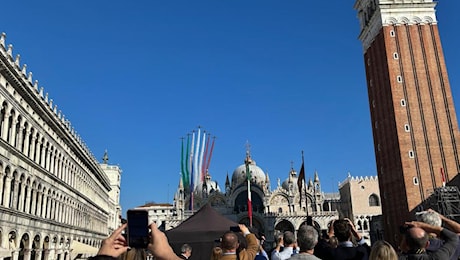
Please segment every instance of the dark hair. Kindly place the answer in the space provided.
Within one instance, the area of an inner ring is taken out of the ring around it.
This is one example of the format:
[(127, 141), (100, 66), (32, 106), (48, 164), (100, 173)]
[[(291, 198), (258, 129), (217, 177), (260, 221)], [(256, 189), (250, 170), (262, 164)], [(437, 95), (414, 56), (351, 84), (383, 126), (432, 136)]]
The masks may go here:
[(350, 239), (351, 235), (351, 228), (348, 221), (344, 219), (341, 219), (334, 221), (334, 225), (333, 223), (334, 229), (334, 234), (338, 241), (341, 242), (347, 241)]

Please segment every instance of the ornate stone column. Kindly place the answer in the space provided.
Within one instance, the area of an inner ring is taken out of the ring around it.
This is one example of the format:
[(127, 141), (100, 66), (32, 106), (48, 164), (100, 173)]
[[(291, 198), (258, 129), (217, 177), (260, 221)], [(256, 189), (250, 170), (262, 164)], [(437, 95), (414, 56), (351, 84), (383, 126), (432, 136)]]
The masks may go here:
[(16, 208), (20, 211), (24, 211), (24, 197), (26, 196), (25, 191), (25, 184), (21, 182), (19, 182), (18, 185), (19, 190), (18, 203), (17, 202), (18, 208)]
[(17, 147), (15, 146), (16, 136), (17, 132), (15, 131), (17, 130), (16, 127), (18, 122), (16, 118), (13, 118), (11, 128), (10, 139), (9, 143), (14, 147)]
[(38, 191), (34, 188), (32, 188), (31, 191), (32, 196), (31, 199), (31, 208), (29, 209), (29, 213), (33, 214), (34, 216), (36, 211), (37, 193)]
[(48, 249), (44, 249), (43, 252), (43, 260), (52, 260), (52, 258), (50, 258), (50, 251), (52, 250)]
[(47, 194), (43, 193), (42, 200), (42, 206), (41, 215), (43, 218), (47, 218), (46, 213), (47, 215), (48, 202), (48, 198)]
[(5, 140), (9, 139), (7, 137), (8, 131), (9, 119), (10, 115), (9, 111), (6, 111), (4, 115), (4, 119), (2, 123), (2, 127), (1, 138)]
[(35, 148), (36, 142), (36, 136), (34, 135), (33, 134), (32, 139), (30, 143), (30, 148), (28, 152), (28, 157), (32, 160), (34, 160), (35, 153), (36, 151), (36, 146)]
[(55, 150), (53, 150), (50, 152), (49, 165), (48, 163), (49, 171), (52, 173), (57, 176), (58, 175), (56, 171), (55, 170), (54, 165), (55, 167)]
[(43, 192), (41, 190), (37, 190), (37, 192), (38, 200), (36, 206), (35, 204), (36, 208), (36, 215), (38, 216), (42, 216), (42, 212), (43, 202), (42, 203), (43, 197)]
[(11, 208), (14, 209), (18, 209), (18, 203), (17, 205), (18, 199), (18, 180), (16, 179), (14, 179), (13, 188), (13, 192), (11, 200)]
[(30, 127), (29, 126), (26, 130), (25, 139), (24, 137), (23, 144), (24, 144), (23, 147), (24, 147), (22, 152), (24, 153), (27, 158), (29, 155), (29, 143), (30, 133), (31, 135), (30, 131)]
[(46, 165), (46, 158), (47, 154), (46, 145), (45, 147), (46, 143), (46, 139), (44, 145), (42, 142), (42, 147), (40, 153), (40, 158), (41, 156), (40, 162), (40, 164), (44, 169)]
[(41, 260), (42, 254), (42, 249), (35, 249), (35, 259), (32, 260)]
[(3, 206), (5, 207), (9, 207), (10, 198), (11, 190), (11, 178), (10, 176), (6, 176), (4, 186), (3, 202)]
[(50, 161), (51, 163), (51, 144), (49, 148), (48, 146), (48, 150), (46, 151), (44, 161), (45, 161), (44, 166), (47, 171), (51, 172)]
[(19, 249), (15, 250), (12, 252), (12, 258), (10, 259), (14, 260), (18, 260), (19, 254)]
[(31, 251), (33, 250), (29, 249), (23, 249), (24, 253), (23, 260), (31, 260)]
[(38, 165), (40, 161), (41, 152), (40, 154), (41, 150), (40, 152), (41, 146), (41, 144), (40, 135), (39, 138), (36, 143), (35, 146), (35, 155), (34, 153), (35, 161)]
[(32, 187), (29, 187), (27, 190), (26, 196), (25, 203), (24, 211), (27, 213), (31, 212), (30, 211), (31, 199)]
[(19, 132), (17, 133), (18, 137), (17, 143), (16, 147), (22, 152), (24, 151), (22, 149), (23, 145), (24, 138), (23, 134), (24, 130), (24, 126), (22, 123), (19, 128)]

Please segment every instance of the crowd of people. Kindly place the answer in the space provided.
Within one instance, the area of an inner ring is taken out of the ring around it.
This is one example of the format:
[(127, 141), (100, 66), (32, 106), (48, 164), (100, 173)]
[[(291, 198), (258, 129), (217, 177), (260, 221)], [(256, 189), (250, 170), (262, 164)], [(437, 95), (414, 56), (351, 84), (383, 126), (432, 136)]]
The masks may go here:
[[(383, 240), (377, 241), (370, 247), (356, 229), (352, 221), (346, 218), (332, 221), (327, 232), (321, 236), (313, 226), (305, 225), (301, 226), (295, 235), (292, 231), (286, 231), (275, 238), (276, 244), (270, 252), (266, 252), (263, 246), (265, 239), (264, 235), (239, 223), (240, 232), (228, 231), (223, 234), (218, 245), (210, 252), (211, 260), (283, 260), (287, 259), (300, 260), (304, 259), (311, 260), (377, 260), (424, 259), (458, 260), (460, 256), (460, 245), (459, 241), (460, 229), (460, 224), (430, 209), (429, 210), (417, 213), (415, 220), (404, 223), (400, 229), (402, 239), (397, 247)], [(108, 237), (104, 240), (98, 254), (91, 260), (146, 260), (146, 250), (133, 248), (129, 248), (123, 232), (128, 224), (123, 224)], [(154, 224), (149, 225), (151, 232), (150, 241), (147, 248), (155, 260), (165, 260), (188, 259), (192, 254), (192, 247), (188, 244), (182, 245), (180, 254), (176, 255), (169, 243), (165, 234)]]

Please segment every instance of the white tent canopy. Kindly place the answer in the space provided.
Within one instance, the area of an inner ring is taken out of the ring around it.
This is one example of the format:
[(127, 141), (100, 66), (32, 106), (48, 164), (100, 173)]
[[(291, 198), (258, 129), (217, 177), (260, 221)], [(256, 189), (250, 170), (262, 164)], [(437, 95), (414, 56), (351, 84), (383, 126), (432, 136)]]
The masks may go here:
[(78, 256), (80, 255), (91, 256), (95, 256), (97, 253), (99, 249), (95, 247), (76, 241), (72, 241), (71, 248), (70, 246), (72, 259), (78, 258), (82, 258)]

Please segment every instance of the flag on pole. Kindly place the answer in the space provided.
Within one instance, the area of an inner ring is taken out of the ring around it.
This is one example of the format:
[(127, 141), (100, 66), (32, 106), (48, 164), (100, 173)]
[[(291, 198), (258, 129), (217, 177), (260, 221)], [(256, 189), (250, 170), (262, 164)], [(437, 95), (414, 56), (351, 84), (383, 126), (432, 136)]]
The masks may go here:
[(305, 182), (305, 174), (304, 165), (304, 161), (303, 150), (302, 153), (302, 163), (301, 167), (297, 181), (298, 189), (300, 196), (300, 208), (302, 208), (302, 197), (303, 185)]
[(440, 169), (441, 173), (442, 183), (442, 187), (445, 187), (446, 183), (445, 175), (442, 166)]
[(248, 160), (246, 160), (246, 164), (247, 182), (248, 200), (247, 202), (248, 210), (249, 226), (252, 227), (252, 204), (251, 191), (250, 187), (251, 173), (249, 167), (250, 161)]

